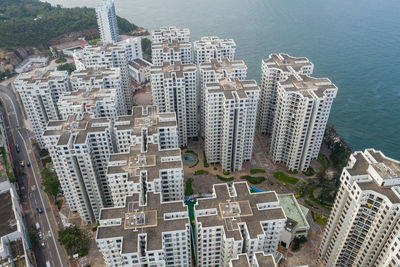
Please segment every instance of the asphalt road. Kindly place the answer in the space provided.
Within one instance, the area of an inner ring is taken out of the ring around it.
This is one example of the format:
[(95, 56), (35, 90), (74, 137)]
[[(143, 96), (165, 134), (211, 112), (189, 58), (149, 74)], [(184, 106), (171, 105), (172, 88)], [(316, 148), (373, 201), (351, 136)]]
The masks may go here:
[[(3, 113), (4, 122), (8, 141), (11, 146), (15, 164), (17, 168), (18, 176), (18, 182), (21, 193), (21, 202), (24, 208), (26, 227), (28, 231), (34, 231), (34, 226), (37, 221), (40, 226), (40, 230), (43, 234), (43, 239), (35, 245), (33, 245), (37, 262), (37, 266), (46, 266), (46, 261), (50, 262), (52, 266), (70, 266), (64, 248), (58, 243), (57, 227), (54, 215), (52, 212), (48, 198), (41, 188), (41, 180), (39, 164), (39, 159), (32, 148), (31, 138), (30, 134), (23, 126), (24, 118), (22, 110), (17, 97), (14, 92), (10, 87), (5, 87), (0, 85), (1, 112)], [(45, 241), (45, 248), (41, 248), (39, 244), (41, 241)], [(20, 145), (20, 152), (16, 153), (16, 144)], [(38, 206), (43, 210), (42, 215), (37, 212)], [(21, 161), (25, 162), (25, 167), (22, 168), (19, 163)], [(31, 162), (31, 167), (26, 166), (27, 161)]]

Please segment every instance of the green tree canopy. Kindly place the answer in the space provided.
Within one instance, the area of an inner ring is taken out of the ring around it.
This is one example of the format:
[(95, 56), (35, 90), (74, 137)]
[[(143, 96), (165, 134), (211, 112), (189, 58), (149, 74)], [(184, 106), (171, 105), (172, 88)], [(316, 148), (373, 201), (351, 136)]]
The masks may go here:
[(88, 232), (84, 230), (81, 230), (78, 226), (74, 224), (69, 227), (66, 228), (58, 231), (59, 238), (59, 242), (66, 247), (66, 248), (75, 252), (75, 251), (86, 248), (87, 250), (90, 240), (90, 236)]
[(42, 181), (42, 186), (44, 187), (44, 191), (48, 194), (54, 197), (58, 197), (57, 196), (60, 191), (60, 183), (55, 173), (51, 172), (50, 171), (48, 168), (46, 168), (41, 171)]

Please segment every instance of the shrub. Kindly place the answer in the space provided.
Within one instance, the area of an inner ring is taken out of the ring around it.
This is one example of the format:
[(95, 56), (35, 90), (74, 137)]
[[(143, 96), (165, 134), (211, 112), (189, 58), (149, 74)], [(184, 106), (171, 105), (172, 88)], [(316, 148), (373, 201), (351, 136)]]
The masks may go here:
[(209, 172), (205, 170), (198, 170), (194, 172), (194, 175), (207, 175)]
[(300, 195), (296, 194), (295, 197), (296, 199), (300, 198)]
[(313, 176), (315, 173), (314, 169), (310, 166), (307, 170), (301, 172), (305, 175), (308, 176)]
[(299, 179), (294, 177), (291, 177), (286, 175), (282, 172), (275, 172), (273, 176), (274, 176), (275, 179), (283, 181), (291, 184), (294, 185), (298, 182)]
[(209, 166), (209, 164), (208, 164), (206, 156), (204, 150), (203, 153), (203, 163), (204, 167), (208, 168)]
[(287, 170), (286, 172), (289, 174), (298, 174), (298, 171)]
[(81, 257), (88, 255), (88, 249), (84, 248), (81, 249), (77, 251), (77, 252), (80, 258)]
[(220, 180), (224, 182), (230, 182), (234, 180), (234, 177), (228, 177), (226, 178), (219, 175), (216, 175), (216, 177)]
[(253, 169), (249, 172), (252, 174), (263, 173), (265, 173), (265, 170), (261, 169)]
[(327, 209), (332, 209), (332, 206), (326, 204), (319, 200), (320, 199), (315, 198), (314, 194), (314, 190), (318, 187), (316, 186), (318, 185), (314, 186), (308, 191), (308, 195), (309, 199), (313, 201), (315, 203)]
[(212, 168), (215, 170), (217, 170), (217, 167)]
[(324, 215), (322, 215), (316, 212), (312, 211), (311, 210), (311, 214), (314, 221), (319, 224), (323, 226), (325, 226), (327, 224), (329, 217)]
[(283, 186), (286, 186), (286, 183), (282, 183)]
[(54, 62), (59, 63), (65, 63), (67, 61), (66, 58), (63, 57), (58, 59)]
[(187, 182), (186, 180), (185, 189), (185, 196), (188, 196), (193, 195), (194, 191), (193, 192), (192, 184), (194, 180), (193, 178), (188, 178)]
[(264, 177), (255, 177), (247, 175), (246, 176), (242, 176), (239, 178), (247, 180), (249, 183), (254, 184), (259, 184), (266, 180), (266, 178)]
[(57, 199), (55, 202), (55, 204), (60, 212), (61, 209), (63, 204), (63, 199)]
[(229, 175), (230, 173), (227, 171), (223, 171), (224, 176), (225, 175)]

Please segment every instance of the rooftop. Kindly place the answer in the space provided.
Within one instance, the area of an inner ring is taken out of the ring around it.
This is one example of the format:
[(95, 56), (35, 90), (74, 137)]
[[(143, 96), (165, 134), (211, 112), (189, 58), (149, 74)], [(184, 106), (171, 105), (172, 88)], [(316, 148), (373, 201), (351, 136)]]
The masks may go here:
[[(187, 208), (182, 201), (163, 203), (160, 202), (160, 195), (149, 192), (147, 194), (147, 204), (143, 206), (139, 204), (139, 193), (126, 198), (126, 207), (103, 208), (100, 213), (100, 226), (97, 232), (96, 240), (121, 237), (123, 239), (122, 244), (122, 254), (138, 252), (138, 234), (147, 234), (147, 251), (162, 249), (163, 238), (162, 234), (166, 232), (177, 231), (181, 230), (184, 231), (189, 223), (189, 219), (187, 215)], [(102, 226), (102, 221), (110, 219), (120, 219), (122, 224), (111, 226)], [(179, 213), (174, 218), (170, 215), (174, 213)]]
[(245, 267), (250, 266), (249, 260), (247, 254), (240, 254), (237, 259), (232, 259), (231, 262), (231, 266), (234, 267)]
[(84, 40), (74, 40), (76, 41), (71, 41), (58, 44), (50, 46), (51, 49), (61, 50), (75, 48), (84, 48), (89, 43)]
[(17, 85), (17, 84), (22, 83), (27, 83), (32, 85), (34, 84), (38, 85), (42, 83), (46, 83), (46, 85), (49, 81), (58, 80), (64, 80), (68, 78), (68, 72), (66, 71), (58, 71), (54, 68), (38, 68), (34, 70), (26, 73), (22, 73), (18, 75), (14, 83)]
[(247, 70), (247, 66), (245, 64), (243, 60), (237, 60), (231, 61), (227, 58), (223, 58), (220, 62), (216, 59), (211, 59), (210, 62), (200, 64), (200, 69), (206, 71), (214, 71), (217, 73), (234, 73), (237, 69)]
[(286, 216), (294, 221), (298, 227), (309, 227), (309, 225), (301, 208), (293, 194), (283, 194), (285, 195), (280, 195), (278, 196), (280, 204), (285, 213)]
[(152, 75), (153, 74), (163, 74), (165, 78), (171, 78), (174, 73), (177, 79), (178, 78), (184, 78), (184, 73), (187, 72), (196, 72), (196, 66), (193, 64), (182, 64), (181, 61), (175, 61), (174, 63), (166, 62), (164, 61), (162, 66), (153, 66), (151, 70)]
[(152, 49), (162, 49), (164, 53), (167, 53), (171, 51), (172, 50), (175, 52), (181, 52), (181, 49), (184, 48), (191, 48), (191, 46), (192, 46), (190, 42), (180, 42), (173, 40), (175, 41), (170, 42), (154, 43), (152, 45)]
[(267, 65), (270, 68), (274, 68), (279, 69), (285, 72), (291, 72), (291, 67), (295, 72), (299, 72), (303, 66), (313, 66), (313, 64), (305, 57), (298, 57), (300, 58), (290, 56), (287, 54), (281, 53), (277, 54), (273, 53), (274, 54), (270, 54), (268, 59), (262, 61), (263, 65)]
[(85, 89), (80, 89), (80, 90), (68, 92), (61, 96), (58, 102), (59, 105), (63, 105), (70, 108), (77, 105), (82, 107), (82, 112), (86, 112), (88, 107), (95, 106), (99, 102), (106, 102), (115, 103), (115, 94), (116, 94), (115, 90), (107, 89), (108, 90), (95, 89), (89, 91)]
[(255, 254), (258, 264), (258, 266), (267, 267), (275, 267), (278, 265), (276, 265), (274, 257), (270, 254), (268, 254), (266, 255), (261, 252), (259, 252), (255, 253)]
[(14, 211), (11, 193), (10, 189), (6, 191), (5, 191), (0, 194), (0, 208), (1, 212), (0, 229), (0, 237), (2, 237), (9, 234), (14, 232), (17, 231), (17, 223)]
[(130, 152), (128, 153), (111, 154), (109, 160), (109, 165), (107, 171), (108, 174), (128, 173), (128, 180), (139, 183), (143, 172), (147, 172), (146, 178), (149, 182), (160, 178), (160, 171), (169, 169), (182, 168), (181, 154), (180, 149), (166, 150), (159, 150), (158, 144), (147, 143), (147, 152), (142, 152), (142, 144), (138, 144), (130, 147)]
[(326, 90), (332, 89), (337, 90), (337, 87), (327, 78), (313, 78), (307, 75), (297, 74), (291, 74), (286, 80), (278, 82), (281, 88), (288, 92), (295, 92), (300, 94), (307, 98), (317, 98), (324, 97)]
[(367, 149), (363, 152), (359, 151), (352, 154), (350, 158), (348, 167), (346, 169), (352, 177), (365, 177), (365, 180), (356, 180), (359, 187), (363, 190), (371, 190), (387, 196), (392, 203), (400, 203), (400, 197), (392, 189), (393, 186), (398, 186), (400, 177), (400, 161), (395, 160), (384, 155), (381, 151), (377, 151), (373, 149)]
[(205, 36), (207, 37), (201, 37), (201, 39), (197, 41), (194, 42), (194, 46), (196, 47), (201, 46), (208, 46), (219, 47), (223, 47), (227, 45), (231, 46), (236, 47), (236, 44), (233, 39), (220, 39), (219, 37), (215, 36), (209, 36), (211, 37)]
[(132, 115), (120, 116), (116, 119), (114, 126), (117, 131), (131, 131), (132, 134), (137, 135), (141, 135), (142, 131), (141, 132), (142, 127), (147, 128), (148, 135), (152, 135), (159, 132), (159, 128), (168, 127), (176, 127), (177, 125), (175, 112), (167, 113), (158, 113), (156, 106), (149, 106), (145, 107), (137, 106), (132, 109)]
[[(84, 70), (76, 70), (71, 73), (71, 81), (84, 81), (94, 83), (96, 79), (97, 80), (102, 80), (106, 78), (117, 80), (120, 79), (120, 72), (119, 68), (87, 68)], [(76, 88), (79, 89), (81, 88)]]
[[(228, 184), (217, 184), (213, 186), (214, 197), (209, 198), (199, 199), (195, 207), (195, 214), (202, 210), (215, 209), (217, 213), (204, 216), (196, 216), (196, 220), (202, 224), (202, 227), (208, 227), (223, 226), (226, 237), (238, 240), (242, 239), (238, 224), (245, 223), (251, 238), (257, 238), (257, 235), (265, 234), (260, 222), (271, 220), (287, 220), (282, 208), (279, 207), (278, 197), (274, 191), (258, 193), (250, 193), (247, 182), (236, 182), (232, 184), (232, 189), (237, 193), (234, 195), (229, 194)], [(271, 205), (269, 209), (260, 209), (256, 206), (259, 204)]]
[(43, 135), (44, 137), (49, 136), (57, 136), (59, 137), (57, 145), (63, 145), (82, 144), (86, 142), (87, 137), (88, 133), (101, 132), (105, 131), (109, 128), (110, 124), (109, 119), (105, 118), (92, 118), (88, 112), (83, 114), (78, 114), (70, 115), (67, 120), (51, 121), (48, 122), (47, 127)]
[(151, 63), (145, 60), (140, 58), (137, 58), (128, 62), (130, 66), (132, 66), (134, 68), (138, 69), (142, 67), (144, 68), (147, 67), (151, 67), (152, 65)]
[(238, 98), (247, 98), (247, 91), (251, 91), (255, 90), (258, 91), (260, 90), (255, 80), (249, 80), (241, 81), (237, 78), (225, 78), (215, 83), (208, 83), (205, 85), (209, 94), (218, 93), (223, 93), (226, 99), (234, 99), (236, 94)]

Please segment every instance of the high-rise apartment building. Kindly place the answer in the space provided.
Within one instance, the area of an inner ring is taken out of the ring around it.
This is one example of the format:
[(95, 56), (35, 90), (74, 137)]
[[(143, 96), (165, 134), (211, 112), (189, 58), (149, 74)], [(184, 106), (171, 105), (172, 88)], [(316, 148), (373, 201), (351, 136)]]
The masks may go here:
[(189, 64), (193, 63), (192, 44), (189, 42), (180, 42), (174, 41), (172, 42), (167, 42), (152, 44), (152, 61), (153, 65), (158, 66), (162, 66), (164, 62), (168, 62), (168, 63), (172, 64), (178, 61), (182, 62), (182, 64)]
[(67, 71), (57, 71), (54, 69), (46, 68), (42, 68), (26, 73), (20, 74), (14, 82), (14, 85), (21, 98), (24, 108), (29, 119), (37, 141), (41, 149), (45, 149), (45, 143), (42, 138), (42, 136), (46, 128), (48, 121), (61, 119), (57, 105), (57, 102), (62, 94), (71, 90), (71, 88)]
[(283, 229), (286, 221), (286, 217), (283, 210), (279, 207), (279, 201), (275, 192), (250, 193), (248, 184), (245, 182), (235, 182), (230, 186), (227, 184), (218, 184), (213, 186), (213, 197), (199, 199), (194, 208), (196, 228), (196, 253), (197, 265), (205, 267), (210, 266), (217, 266), (226, 267), (231, 266), (231, 259), (237, 259), (240, 254), (246, 254), (250, 262), (253, 262), (256, 252), (270, 253), (279, 258), (277, 251), (280, 233)]
[(141, 107), (135, 107), (132, 116), (123, 116), (118, 118), (114, 126), (115, 137), (118, 149), (121, 153), (111, 155), (108, 162), (107, 175), (111, 190), (114, 206), (120, 206), (124, 205), (125, 197), (136, 193), (140, 193), (141, 198), (145, 197), (147, 192), (161, 192), (161, 200), (164, 202), (178, 200), (182, 200), (184, 196), (184, 183), (183, 168), (180, 150), (178, 147), (178, 137), (175, 113), (157, 113), (155, 107), (148, 106), (146, 110)]
[(312, 75), (314, 65), (306, 58), (299, 58), (288, 56), (290, 55), (279, 53), (281, 54), (270, 54), (268, 59), (262, 61), (261, 68), (262, 74), (260, 87), (261, 89), (257, 118), (257, 124), (259, 132), (266, 134), (272, 134), (274, 118), (277, 102), (276, 97), (277, 99), (278, 82), (286, 80), (289, 75), (294, 73)]
[(221, 163), (222, 169), (226, 171), (236, 171), (242, 169), (242, 162), (251, 160), (255, 130), (256, 116), (260, 90), (255, 81), (241, 81), (237, 78), (230, 78), (221, 80), (215, 83), (206, 83), (205, 88), (204, 117), (205, 133), (205, 152), (208, 163)]
[(68, 117), (68, 120), (50, 121), (44, 134), (43, 139), (50, 154), (56, 172), (66, 199), (72, 211), (77, 211), (82, 219), (85, 223), (90, 223), (99, 218), (100, 209), (105, 206), (112, 205), (112, 198), (106, 176), (108, 157), (115, 150), (112, 144), (111, 121), (106, 118), (93, 118), (87, 113), (83, 114), (76, 114)]
[(193, 45), (194, 53), (194, 63), (199, 65), (202, 63), (206, 63), (213, 59), (221, 60), (225, 58), (230, 59), (228, 60), (233, 61), (234, 59), (236, 48), (236, 44), (233, 39), (221, 39), (215, 36), (209, 37), (202, 37), (200, 41), (195, 41)]
[(126, 109), (128, 113), (131, 112), (133, 104), (133, 90), (131, 84), (129, 72), (128, 63), (125, 47), (121, 45), (113, 44), (115, 45), (99, 46), (87, 46), (82, 50), (74, 52), (74, 59), (75, 65), (78, 71), (86, 70), (88, 68), (95, 68), (93, 69), (106, 68), (110, 69), (113, 68), (119, 68), (120, 72), (120, 81), (123, 93), (123, 96), (125, 105), (124, 109)]
[(117, 42), (119, 41), (119, 33), (116, 15), (115, 9), (114, 0), (103, 0), (101, 4), (96, 8), (96, 14), (99, 31), (102, 42), (105, 44)]
[(89, 91), (83, 89), (66, 93), (59, 99), (58, 103), (58, 107), (60, 114), (62, 120), (67, 120), (70, 115), (88, 113), (92, 116), (96, 118), (105, 117), (111, 119), (115, 119), (117, 115), (122, 113), (119, 109), (124, 106), (124, 103), (120, 103), (117, 101), (115, 89), (106, 90), (96, 89)]
[(125, 48), (127, 60), (130, 61), (138, 58), (141, 59), (143, 58), (142, 48), (141, 41), (141, 37), (128, 37), (130, 38), (126, 38), (118, 42), (117, 44), (124, 47)]
[(139, 144), (144, 145), (148, 143), (157, 144), (158, 146), (158, 150), (166, 150), (179, 148), (176, 116), (175, 112), (165, 112), (159, 113), (156, 106), (148, 106), (145, 108), (138, 106), (133, 108), (132, 115), (118, 117), (114, 124), (114, 132), (115, 134), (117, 153), (125, 153), (129, 152), (131, 146), (135, 146)]
[(350, 156), (347, 167), (344, 168), (340, 179), (341, 184), (337, 194), (332, 211), (325, 229), (319, 253), (322, 261), (328, 266), (341, 266), (345, 267), (358, 266), (388, 266), (392, 267), (399, 266), (400, 262), (399, 246), (400, 228), (400, 162), (385, 156), (382, 152), (367, 148), (364, 152), (355, 152)]
[(286, 164), (290, 170), (304, 170), (308, 168), (312, 159), (317, 159), (333, 101), (337, 93), (337, 88), (328, 78), (315, 78), (305, 75), (292, 74), (285, 80), (278, 82), (278, 87), (276, 99), (276, 108), (274, 116), (274, 123), (270, 150), (274, 162), (281, 162)]
[(227, 78), (237, 78), (241, 81), (246, 80), (247, 71), (247, 67), (243, 60), (237, 60), (233, 61), (226, 58), (220, 60), (214, 59), (210, 59), (209, 62), (200, 64), (199, 69), (200, 81), (198, 93), (198, 105), (200, 105), (201, 123), (201, 133), (204, 137), (204, 111), (205, 89), (205, 85), (208, 83), (215, 83), (222, 79)]
[(103, 255), (107, 267), (132, 266), (136, 267), (147, 266), (174, 266), (191, 267), (191, 254), (190, 221), (188, 215), (188, 210), (183, 201), (170, 202), (166, 203), (162, 202), (160, 194), (148, 192), (144, 204), (139, 194), (135, 194), (127, 198), (124, 206), (109, 208), (102, 208), (99, 220), (100, 225), (97, 231), (96, 240), (99, 250)]
[(174, 26), (171, 26), (167, 27), (162, 27), (158, 30), (153, 31), (152, 36), (152, 43), (155, 44), (166, 42), (171, 42), (175, 41), (180, 42), (190, 42), (190, 32), (188, 28), (179, 29)]
[[(71, 99), (75, 102), (72, 106), (68, 107), (68, 104), (63, 105), (66, 110), (72, 110), (77, 109), (79, 104), (88, 104), (87, 109), (83, 108), (89, 112), (95, 114), (96, 117), (102, 117), (115, 118), (115, 115), (127, 115), (128, 113), (126, 108), (125, 97), (121, 82), (120, 72), (120, 68), (87, 68), (87, 69), (78, 71), (78, 70), (71, 73), (70, 78), (72, 89), (80, 92), (73, 92), (68, 95), (66, 94), (63, 99)], [(65, 120), (70, 113), (66, 112), (62, 118)], [(110, 110), (111, 106), (114, 106), (114, 110)], [(74, 97), (80, 95), (78, 96), (83, 98)], [(62, 104), (60, 99), (59, 104)], [(69, 104), (71, 101), (67, 101)], [(85, 91), (87, 92), (85, 96)]]
[(187, 138), (198, 136), (197, 129), (197, 105), (196, 100), (197, 70), (195, 64), (183, 64), (179, 61), (172, 63), (165, 62), (160, 66), (153, 66), (151, 72), (151, 87), (153, 100), (153, 104), (158, 107), (159, 112), (175, 112), (177, 120), (179, 133), (179, 142), (180, 146), (187, 146)]

